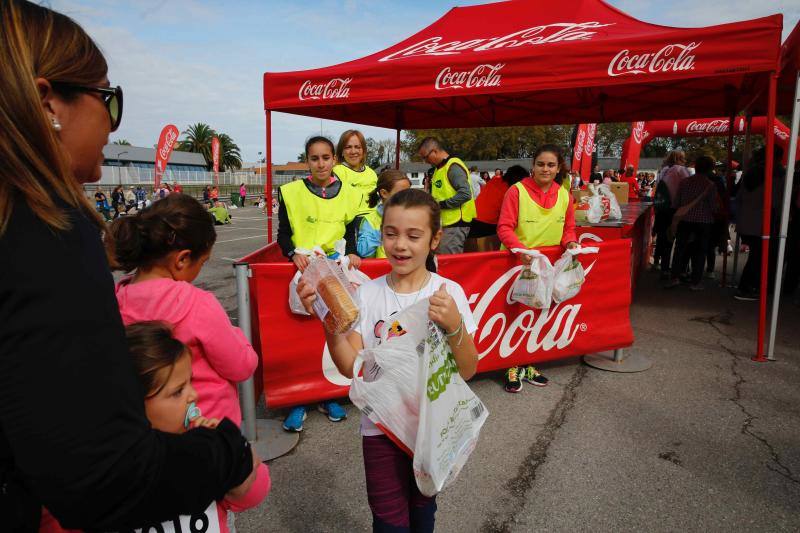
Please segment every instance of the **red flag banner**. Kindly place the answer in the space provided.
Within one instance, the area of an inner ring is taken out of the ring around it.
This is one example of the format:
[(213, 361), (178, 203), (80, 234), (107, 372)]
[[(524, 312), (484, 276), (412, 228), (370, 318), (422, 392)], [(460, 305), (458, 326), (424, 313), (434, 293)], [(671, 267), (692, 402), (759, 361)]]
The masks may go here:
[(628, 140), (624, 143), (621, 160), (621, 167), (626, 169), (628, 165), (633, 165), (638, 171), (641, 150), (646, 134), (646, 122), (640, 121), (631, 124), (632, 133)]
[(179, 135), (179, 131), (177, 127), (170, 124), (163, 128), (160, 135), (156, 151), (154, 181), (154, 186), (157, 190), (160, 185), (162, 177), (166, 169), (170, 157)]
[(592, 169), (592, 158), (595, 147), (595, 138), (597, 127), (596, 123), (586, 124), (586, 136), (581, 164), (580, 173), (582, 179), (588, 182), (590, 178)]
[(581, 162), (583, 157), (584, 149), (587, 133), (587, 124), (581, 124), (578, 126), (578, 130), (573, 151), (573, 155), (572, 164), (570, 168), (573, 171), (581, 172)]
[(212, 140), (212, 154), (213, 168), (215, 183), (218, 183), (219, 162), (220, 154), (220, 143), (218, 137), (214, 136)]

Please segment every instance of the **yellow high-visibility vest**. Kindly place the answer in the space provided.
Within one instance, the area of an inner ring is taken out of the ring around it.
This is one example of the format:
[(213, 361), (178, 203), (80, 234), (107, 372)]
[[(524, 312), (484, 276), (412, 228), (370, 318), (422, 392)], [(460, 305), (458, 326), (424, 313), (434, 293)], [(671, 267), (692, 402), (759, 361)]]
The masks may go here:
[(352, 188), (342, 184), (339, 192), (334, 198), (322, 198), (309, 191), (302, 179), (280, 186), (280, 193), (282, 201), (286, 208), (292, 231), (292, 240), (295, 247), (309, 250), (318, 245), (328, 254), (334, 253), (334, 243), (345, 236), (345, 226), (355, 218), (355, 194)]
[(546, 209), (537, 204), (530, 196), (523, 183), (519, 182), (514, 185), (518, 188), (519, 200), (519, 206), (517, 226), (514, 231), (524, 245), (529, 248), (559, 245), (562, 239), (565, 222), (565, 217), (569, 204), (569, 192), (554, 182), (551, 186), (558, 186), (558, 198), (555, 205), (551, 209)]
[(441, 213), (442, 223), (443, 226), (449, 226), (462, 221), (467, 223), (472, 221), (475, 217), (477, 213), (475, 202), (475, 198), (469, 171), (463, 161), (455, 157), (450, 157), (442, 168), (437, 168), (434, 173), (431, 180), (431, 193), (433, 197), (437, 202), (441, 202), (450, 199), (456, 194), (456, 190), (452, 185), (448, 177), (448, 172), (451, 166), (456, 164), (462, 167), (465, 173), (467, 183), (469, 187), (471, 198), (459, 207), (447, 209), (442, 209)]
[(365, 165), (363, 171), (359, 172), (343, 164), (337, 164), (333, 169), (333, 173), (340, 178), (343, 184), (359, 192), (354, 197), (358, 203), (356, 204), (357, 214), (365, 214), (374, 209), (368, 206), (368, 198), (370, 193), (376, 188), (378, 177), (374, 170)]

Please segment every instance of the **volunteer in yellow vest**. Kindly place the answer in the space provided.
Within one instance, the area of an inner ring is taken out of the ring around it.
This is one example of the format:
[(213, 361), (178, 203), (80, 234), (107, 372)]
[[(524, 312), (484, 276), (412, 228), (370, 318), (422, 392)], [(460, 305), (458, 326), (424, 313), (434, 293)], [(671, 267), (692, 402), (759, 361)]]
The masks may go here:
[(359, 130), (347, 130), (340, 137), (336, 150), (338, 164), (333, 168), (333, 172), (339, 177), (344, 184), (353, 188), (358, 194), (357, 214), (365, 214), (372, 210), (368, 205), (368, 196), (375, 189), (378, 178), (374, 170), (366, 165), (367, 148), (364, 136)]
[[(306, 141), (305, 152), (310, 174), (305, 178), (282, 185), (279, 190), (279, 206), (278, 243), (284, 255), (292, 261), (302, 273), (308, 265), (309, 258), (295, 249), (310, 250), (316, 246), (320, 247), (330, 256), (335, 253), (333, 244), (344, 237), (347, 242), (346, 249), (352, 268), (358, 268), (361, 260), (355, 253), (355, 238), (353, 221), (356, 217), (354, 196), (351, 188), (344, 185), (332, 171), (336, 160), (333, 143), (326, 137), (316, 136)], [(302, 431), (306, 413), (306, 406), (295, 406), (289, 413), (283, 424), (283, 430), (297, 432)], [(325, 401), (318, 407), (331, 421), (336, 422), (346, 419), (346, 412), (336, 401)]]
[(397, 192), (411, 188), (411, 181), (402, 171), (393, 169), (388, 169), (381, 172), (374, 190), (369, 194), (368, 203), (370, 210), (367, 214), (360, 216), (355, 223), (357, 230), (356, 246), (358, 255), (363, 258), (387, 258), (381, 243), (381, 229), (384, 203)]
[(434, 166), (435, 170), (431, 180), (431, 194), (441, 207), (442, 226), (443, 234), (436, 253), (442, 254), (454, 254), (463, 252), (464, 242), (469, 232), (470, 223), (476, 215), (475, 195), (473, 192), (467, 167), (459, 158), (451, 156), (443, 149), (439, 141), (433, 137), (427, 137), (421, 143), (418, 150), (418, 154), (422, 160)]
[[(528, 249), (540, 247), (561, 245), (565, 248), (573, 248), (578, 246), (575, 230), (574, 211), (572, 196), (561, 184), (563, 180), (568, 179), (563, 154), (560, 148), (554, 145), (543, 145), (534, 154), (533, 177), (527, 177), (509, 188), (504, 198), (498, 222), (497, 231), (500, 240), (507, 249), (519, 248)], [(549, 381), (533, 365), (522, 367), (513, 367), (507, 370), (505, 388), (507, 392), (517, 393), (521, 390), (523, 381), (538, 386), (544, 386)], [(531, 257), (521, 253), (520, 258), (523, 264), (530, 264)]]

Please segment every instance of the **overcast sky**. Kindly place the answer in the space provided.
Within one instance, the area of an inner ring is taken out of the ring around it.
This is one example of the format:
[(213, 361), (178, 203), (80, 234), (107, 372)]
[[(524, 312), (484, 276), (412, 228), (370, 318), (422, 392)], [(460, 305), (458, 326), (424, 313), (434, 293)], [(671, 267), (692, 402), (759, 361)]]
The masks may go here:
[[(262, 94), (262, 74), (266, 71), (286, 71), (322, 67), (357, 58), (386, 48), (432, 23), (453, 6), (486, 3), (486, 0), (339, 0), (53, 0), (44, 3), (73, 17), (86, 28), (104, 50), (110, 65), (109, 77), (113, 85), (121, 85), (125, 92), (123, 124), (110, 140), (123, 138), (138, 146), (153, 146), (164, 124), (173, 123), (182, 131), (190, 124), (202, 121), (231, 136), (240, 148), (245, 162), (255, 161), (264, 146), (264, 116)], [(611, 4), (644, 21), (676, 26), (702, 26), (784, 13), (784, 38), (800, 18), (800, 0), (610, 0)], [(335, 139), (349, 124), (273, 113), (273, 158), (278, 163), (295, 160), (309, 134), (321, 131)], [(394, 130), (360, 127), (367, 136), (394, 139)], [(343, 33), (341, 21), (346, 21), (353, 32)]]

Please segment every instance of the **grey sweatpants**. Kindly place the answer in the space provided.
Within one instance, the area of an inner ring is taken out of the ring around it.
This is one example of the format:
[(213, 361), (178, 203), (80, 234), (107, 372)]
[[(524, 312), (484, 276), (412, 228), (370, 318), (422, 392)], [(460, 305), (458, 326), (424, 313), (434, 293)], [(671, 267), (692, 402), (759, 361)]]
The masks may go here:
[(441, 241), (436, 251), (437, 254), (458, 254), (463, 253), (464, 248), (464, 244), (470, 229), (469, 226), (449, 226), (443, 228), (443, 232)]

